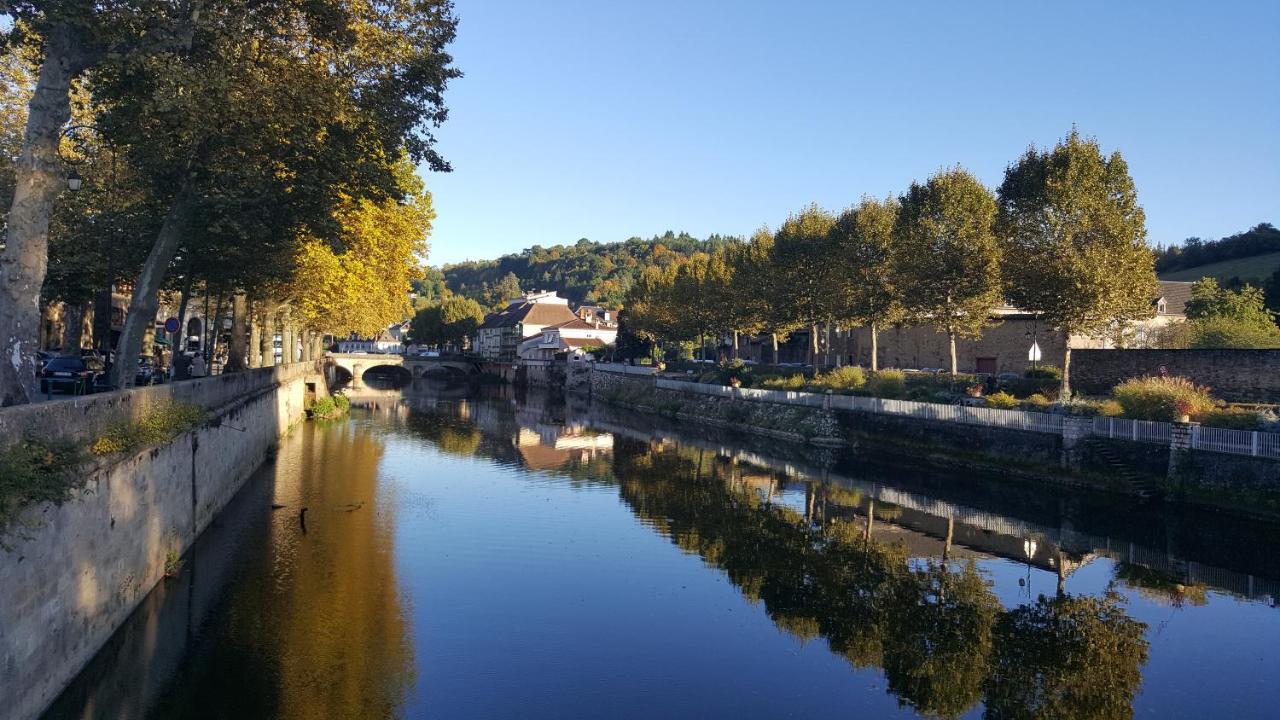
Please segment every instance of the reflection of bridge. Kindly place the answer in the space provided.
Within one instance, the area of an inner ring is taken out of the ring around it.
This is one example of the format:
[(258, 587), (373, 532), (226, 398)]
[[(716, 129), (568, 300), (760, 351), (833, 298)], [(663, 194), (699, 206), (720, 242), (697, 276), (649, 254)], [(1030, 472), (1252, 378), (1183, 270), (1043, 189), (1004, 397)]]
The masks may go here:
[(413, 379), (428, 377), (463, 377), (479, 374), (482, 369), (479, 362), (462, 358), (446, 357), (407, 357), (395, 354), (331, 353), (325, 355), (326, 377), (331, 386), (349, 385), (354, 388), (363, 388), (365, 374), (373, 370), (392, 375), (400, 375), (405, 385)]

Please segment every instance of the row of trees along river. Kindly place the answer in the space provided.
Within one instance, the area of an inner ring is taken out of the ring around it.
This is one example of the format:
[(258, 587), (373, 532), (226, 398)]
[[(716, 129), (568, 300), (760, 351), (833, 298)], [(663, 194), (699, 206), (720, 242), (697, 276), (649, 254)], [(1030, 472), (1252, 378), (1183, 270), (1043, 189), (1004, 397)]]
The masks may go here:
[[(447, 118), (442, 92), (458, 73), (445, 49), (455, 36), (456, 22), (449, 0), (402, 3), (309, 3), (196, 0), (177, 3), (139, 0), (111, 3), (15, 1), (0, 4), (4, 45), (0, 116), (0, 182), (4, 243), (0, 264), (0, 406), (26, 403), (36, 396), (35, 374), (42, 303), (64, 301), (73, 311), (118, 283), (133, 288), (124, 329), (115, 347), (118, 358), (138, 357), (164, 292), (199, 293), (226, 301), (235, 319), (230, 370), (244, 363), (250, 315), (272, 330), (279, 321), (314, 341), (318, 333), (375, 332), (407, 316), (409, 283), (418, 276), (433, 211), (413, 164), (446, 171), (449, 165), (435, 151), (432, 129)], [(133, 384), (133, 363), (116, 362), (115, 386)], [(67, 193), (69, 169), (83, 181), (83, 191)]]
[[(747, 243), (731, 243), (711, 253), (696, 254), (680, 265), (646, 270), (629, 294), (626, 320), (629, 331), (652, 339), (683, 340), (718, 333), (772, 333), (775, 353), (779, 336), (808, 326), (810, 358), (817, 359), (817, 325), (831, 321), (871, 327), (872, 369), (876, 369), (876, 331), (892, 324), (928, 324), (949, 335), (952, 373), (956, 372), (955, 338), (979, 336), (993, 321), (992, 311), (1006, 300), (1067, 333), (1096, 335), (1115, 331), (1131, 321), (1152, 316), (1158, 288), (1153, 253), (1146, 242), (1145, 220), (1127, 164), (1118, 152), (1104, 156), (1097, 142), (1074, 131), (1050, 150), (1030, 149), (1009, 167), (995, 194), (960, 166), (941, 170), (922, 183), (913, 183), (900, 197), (865, 198), (838, 216), (812, 205), (792, 215), (774, 232), (762, 227)], [(1064, 393), (1069, 393), (1070, 347), (1062, 360)]]

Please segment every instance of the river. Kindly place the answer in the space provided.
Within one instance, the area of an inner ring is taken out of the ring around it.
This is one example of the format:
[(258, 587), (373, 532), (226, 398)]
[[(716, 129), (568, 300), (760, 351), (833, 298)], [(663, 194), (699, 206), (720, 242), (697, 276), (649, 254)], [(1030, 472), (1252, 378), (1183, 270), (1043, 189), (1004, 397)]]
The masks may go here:
[(911, 459), (805, 447), (634, 415), (605, 406), (492, 387), (482, 391), (423, 387), (360, 397), (346, 420), (308, 423), (283, 441), (274, 462), (261, 470), (48, 712), (46, 718), (616, 718), (1017, 717), (1070, 718), (1273, 717), (1280, 704), (1280, 533), (1273, 527), (1216, 514), (1134, 504), (1077, 491), (1009, 484), (974, 471), (923, 469)]

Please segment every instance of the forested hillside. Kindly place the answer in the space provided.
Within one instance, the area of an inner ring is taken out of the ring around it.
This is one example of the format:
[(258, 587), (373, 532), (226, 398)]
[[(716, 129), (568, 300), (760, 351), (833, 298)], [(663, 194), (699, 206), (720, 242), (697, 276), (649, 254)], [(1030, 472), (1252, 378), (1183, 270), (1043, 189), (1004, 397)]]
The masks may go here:
[(1260, 223), (1249, 230), (1219, 239), (1206, 241), (1196, 237), (1189, 238), (1181, 245), (1162, 248), (1157, 252), (1156, 269), (1162, 276), (1166, 273), (1194, 268), (1204, 265), (1271, 253), (1280, 252), (1280, 230), (1269, 223)]
[(628, 291), (644, 268), (651, 266), (668, 267), (698, 252), (711, 253), (734, 241), (732, 237), (716, 235), (701, 240), (688, 234), (668, 232), (648, 239), (634, 237), (623, 242), (601, 243), (583, 239), (572, 245), (534, 246), (516, 254), (505, 255), (494, 260), (472, 261), (441, 267), (444, 282), (451, 291), (474, 299), (487, 306), (496, 306), (505, 299), (524, 291), (553, 290), (577, 303), (591, 303), (613, 308), (621, 307)]

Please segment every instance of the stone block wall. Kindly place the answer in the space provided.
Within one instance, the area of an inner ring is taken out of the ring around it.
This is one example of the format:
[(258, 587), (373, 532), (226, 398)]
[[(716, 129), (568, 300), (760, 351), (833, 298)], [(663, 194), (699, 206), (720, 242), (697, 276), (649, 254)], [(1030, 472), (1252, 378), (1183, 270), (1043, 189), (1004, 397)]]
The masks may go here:
[[(68, 424), (59, 428), (61, 435), (91, 436), (96, 429), (165, 399), (180, 398), (214, 408), (209, 423), (165, 445), (145, 449), (130, 457), (106, 459), (82, 468), (88, 477), (85, 488), (67, 503), (30, 506), (0, 539), (0, 707), (14, 720), (36, 718), (103, 645), (164, 575), (167, 566), (190, 546), (274, 448), (279, 438), (303, 417), (308, 383), (322, 383), (313, 363), (306, 363), (235, 374), (204, 380), (33, 406)], [(26, 412), (28, 407), (0, 410), (5, 427), (26, 433), (18, 419), (32, 419), (35, 428), (46, 428), (46, 419)], [(77, 413), (86, 414), (80, 426), (71, 424)], [(233, 388), (246, 393), (236, 398)]]
[(1071, 377), (1073, 388), (1089, 394), (1109, 394), (1112, 387), (1130, 378), (1160, 375), (1162, 368), (1169, 375), (1186, 377), (1199, 384), (1210, 387), (1215, 397), (1232, 402), (1280, 403), (1280, 350), (1192, 349), (1177, 350), (1075, 350), (1072, 354)]

